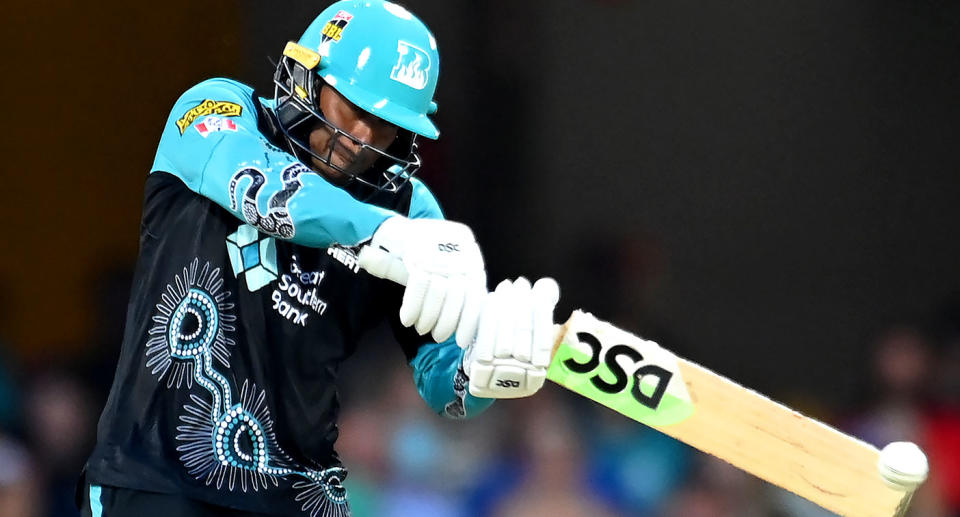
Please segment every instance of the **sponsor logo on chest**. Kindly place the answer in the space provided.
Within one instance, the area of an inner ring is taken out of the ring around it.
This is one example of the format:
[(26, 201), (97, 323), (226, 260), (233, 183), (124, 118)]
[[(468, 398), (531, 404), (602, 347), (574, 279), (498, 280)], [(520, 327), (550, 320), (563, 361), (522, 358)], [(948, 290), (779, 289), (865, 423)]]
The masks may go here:
[(309, 316), (316, 314), (322, 316), (328, 308), (328, 303), (318, 295), (318, 287), (326, 275), (325, 271), (304, 271), (298, 262), (298, 258), (294, 253), (291, 257), (290, 273), (285, 273), (280, 276), (275, 288), (271, 294), (272, 308), (282, 317), (296, 324), (304, 327), (307, 325)]
[[(303, 268), (297, 255), (292, 254), (288, 273), (279, 274), (271, 295), (272, 307), (280, 316), (297, 325), (304, 327), (309, 323), (311, 315), (323, 316), (329, 307), (328, 301), (319, 295), (319, 288), (327, 274), (326, 270), (308, 271)], [(345, 267), (355, 275), (360, 269), (356, 251), (350, 248), (334, 246), (328, 249), (327, 254)]]
[[(345, 275), (338, 271), (339, 266), (330, 261), (321, 269), (312, 271), (304, 268), (297, 254), (293, 253), (290, 257), (290, 264), (288, 270), (274, 277), (273, 289), (270, 294), (271, 308), (283, 318), (301, 327), (306, 327), (309, 322), (324, 315), (329, 307), (330, 301), (322, 296), (320, 286), (328, 274)], [(346, 267), (352, 274), (344, 277), (352, 277), (358, 273), (360, 269), (356, 251), (351, 248), (333, 246), (327, 249), (327, 255)]]

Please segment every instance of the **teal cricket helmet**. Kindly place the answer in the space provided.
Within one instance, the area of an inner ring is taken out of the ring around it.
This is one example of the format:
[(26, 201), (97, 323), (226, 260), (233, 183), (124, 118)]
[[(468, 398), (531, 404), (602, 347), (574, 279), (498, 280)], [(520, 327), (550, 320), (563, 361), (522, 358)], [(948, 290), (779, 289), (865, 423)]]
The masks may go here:
[(436, 139), (440, 134), (428, 115), (437, 110), (433, 99), (439, 74), (439, 57), (436, 40), (421, 20), (398, 4), (380, 0), (348, 0), (334, 3), (322, 12), (307, 29), (298, 42), (300, 46), (317, 52), (321, 57), (316, 73), (349, 100), (366, 111), (392, 123), (427, 138)]
[[(415, 139), (419, 135), (435, 140), (440, 133), (429, 117), (438, 108), (433, 98), (440, 69), (440, 58), (435, 37), (418, 18), (399, 5), (381, 0), (345, 0), (333, 4), (317, 16), (297, 42), (288, 42), (274, 75), (274, 109), (278, 124), (295, 156), (308, 163), (311, 157), (347, 175), (354, 181), (382, 190), (396, 191), (421, 167)], [(333, 88), (353, 104), (399, 128), (396, 140), (385, 149), (373, 147), (329, 122), (319, 107), (320, 90), (325, 86)], [(371, 169), (357, 175), (332, 162), (334, 149), (345, 137), (356, 145), (380, 155)], [(309, 146), (309, 134), (318, 124), (325, 124), (333, 133), (332, 144), (326, 152), (317, 153)]]
[[(420, 165), (415, 143), (416, 135), (436, 140), (440, 133), (428, 116), (437, 111), (434, 98), (439, 72), (439, 57), (436, 40), (422, 21), (400, 5), (382, 0), (344, 0), (332, 4), (318, 15), (298, 41), (288, 43), (275, 73), (275, 108), (281, 128), (297, 154), (306, 153), (340, 170), (329, 161), (332, 151), (321, 157), (309, 149), (304, 133), (315, 124), (310, 122), (315, 118), (327, 124), (340, 135), (377, 152), (384, 158), (378, 164), (391, 187), (396, 187), (399, 178), (408, 178)], [(402, 129), (397, 141), (387, 149), (373, 148), (327, 122), (319, 107), (319, 93), (323, 85), (331, 86), (354, 105)], [(366, 182), (370, 179), (357, 177), (358, 181)]]

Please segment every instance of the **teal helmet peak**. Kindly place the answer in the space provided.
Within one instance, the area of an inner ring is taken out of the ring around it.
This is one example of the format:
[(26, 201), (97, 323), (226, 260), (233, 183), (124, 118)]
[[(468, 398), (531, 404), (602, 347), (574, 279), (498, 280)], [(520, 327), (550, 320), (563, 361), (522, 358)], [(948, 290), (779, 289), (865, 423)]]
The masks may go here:
[[(344, 0), (332, 4), (318, 15), (297, 42), (288, 42), (275, 72), (275, 111), (278, 124), (295, 155), (306, 161), (308, 156), (349, 175), (352, 179), (380, 190), (387, 189), (395, 191), (416, 172), (420, 165), (415, 142), (418, 135), (435, 140), (440, 133), (428, 116), (437, 110), (433, 99), (439, 74), (439, 56), (435, 38), (419, 19), (400, 5), (382, 0)], [(319, 96), (323, 86), (329, 86), (359, 108), (400, 128), (395, 141), (386, 150), (373, 147), (329, 122), (320, 109)], [(380, 155), (373, 168), (362, 174), (351, 174), (331, 161), (334, 147), (341, 138), (347, 138), (355, 144)], [(333, 146), (320, 155), (309, 147), (309, 134), (320, 122), (333, 132)]]

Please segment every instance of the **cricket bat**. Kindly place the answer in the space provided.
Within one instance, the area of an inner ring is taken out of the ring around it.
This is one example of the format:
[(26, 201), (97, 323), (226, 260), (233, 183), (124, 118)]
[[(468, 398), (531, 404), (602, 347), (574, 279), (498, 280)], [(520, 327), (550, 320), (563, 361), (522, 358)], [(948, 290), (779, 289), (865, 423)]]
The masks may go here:
[(902, 517), (915, 490), (927, 475), (927, 460), (914, 444), (896, 442), (880, 450), (866, 443), (801, 414), (690, 361), (678, 357), (653, 342), (642, 339), (582, 311), (575, 311), (567, 322), (558, 328), (555, 349), (547, 379), (608, 407), (836, 513), (851, 517)]
[[(790, 409), (701, 366), (678, 357), (653, 342), (638, 337), (578, 310), (562, 325), (558, 325), (553, 356), (546, 378), (568, 389), (608, 407), (836, 513), (849, 517), (903, 517), (916, 488), (926, 479), (928, 468), (926, 457), (914, 443), (894, 442), (881, 450)], [(381, 277), (406, 285), (409, 276), (400, 259), (370, 245), (361, 248), (358, 261), (365, 270), (377, 269)]]

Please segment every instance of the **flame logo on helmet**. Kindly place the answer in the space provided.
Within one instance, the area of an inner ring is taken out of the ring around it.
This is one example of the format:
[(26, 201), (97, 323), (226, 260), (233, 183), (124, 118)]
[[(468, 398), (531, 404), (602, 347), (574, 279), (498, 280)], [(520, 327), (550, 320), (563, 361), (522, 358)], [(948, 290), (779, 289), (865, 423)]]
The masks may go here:
[(429, 81), (429, 72), (431, 64), (429, 55), (423, 49), (404, 41), (398, 41), (398, 60), (391, 72), (390, 78), (394, 80), (418, 90), (422, 90), (426, 87)]

